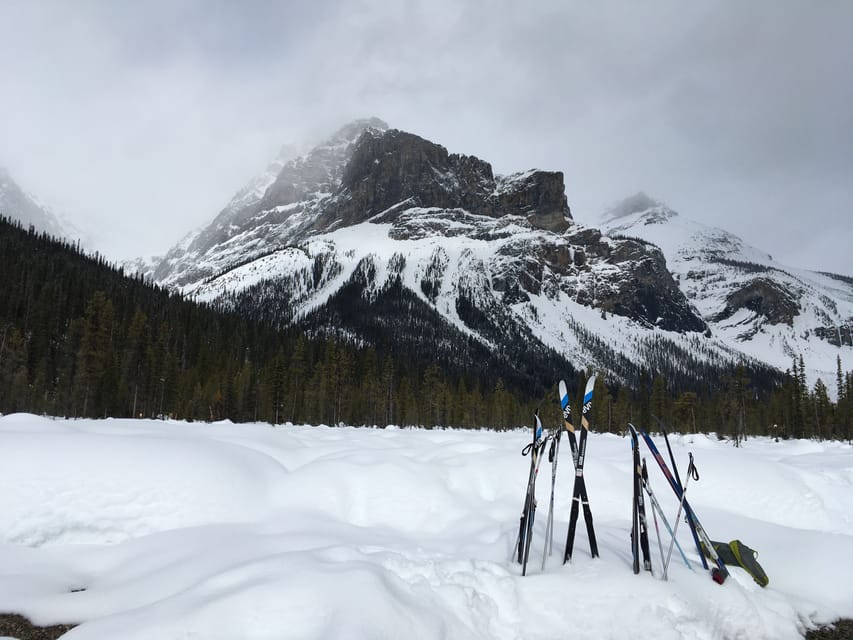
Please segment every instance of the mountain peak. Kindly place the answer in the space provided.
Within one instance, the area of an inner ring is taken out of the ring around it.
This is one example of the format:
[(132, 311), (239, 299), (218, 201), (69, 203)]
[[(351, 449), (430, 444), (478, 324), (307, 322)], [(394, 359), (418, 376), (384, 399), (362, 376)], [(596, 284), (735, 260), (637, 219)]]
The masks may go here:
[(169, 286), (184, 286), (201, 280), (222, 269), (283, 244), (298, 242), (307, 236), (361, 223), (383, 212), (401, 212), (408, 208), (460, 209), (475, 215), (497, 218), (506, 215), (520, 216), (536, 228), (562, 233), (572, 225), (562, 172), (533, 170), (510, 176), (495, 176), (490, 163), (472, 156), (450, 153), (442, 146), (408, 132), (392, 128), (376, 117), (351, 121), (306, 154), (282, 163), (274, 162), (266, 173), (242, 189), (212, 223), (193, 235), (190, 242), (175, 246), (156, 268), (155, 279)]
[[(671, 212), (665, 204), (650, 197), (645, 193), (641, 191), (622, 200), (605, 212), (602, 216), (603, 222), (609, 222), (635, 214), (645, 212), (654, 209), (664, 209)], [(670, 213), (675, 214), (675, 212)]]
[(383, 132), (389, 129), (389, 125), (382, 120), (376, 117), (371, 117), (353, 120), (339, 129), (327, 139), (323, 146), (332, 146), (340, 144), (348, 144), (357, 140), (365, 130), (374, 130)]
[(400, 203), (407, 202), (409, 206), (446, 209), (462, 209), (473, 214), (496, 218), (508, 214), (525, 217), (534, 226), (560, 232), (569, 227), (571, 216), (566, 197), (562, 172), (530, 171), (507, 177), (495, 177), (491, 164), (476, 157), (448, 152), (445, 147), (408, 132), (395, 129), (380, 131), (371, 128), (362, 133), (342, 174), (340, 189), (340, 205), (329, 209), (317, 228), (334, 224), (352, 225), (381, 212), (394, 209)]

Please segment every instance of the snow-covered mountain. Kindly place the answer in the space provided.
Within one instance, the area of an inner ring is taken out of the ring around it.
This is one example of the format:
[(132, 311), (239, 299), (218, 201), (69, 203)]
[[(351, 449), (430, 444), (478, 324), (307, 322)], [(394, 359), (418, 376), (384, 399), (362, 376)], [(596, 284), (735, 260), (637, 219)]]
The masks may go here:
[[(554, 353), (577, 367), (595, 366), (609, 370), (615, 379), (636, 382), (641, 366), (685, 373), (710, 363), (723, 368), (736, 358), (724, 345), (703, 338), (707, 327), (668, 272), (660, 250), (633, 239), (610, 239), (571, 220), (562, 173), (536, 170), (496, 177), (487, 161), (450, 153), (443, 147), (373, 119), (354, 122), (306, 155), (287, 162), (263, 195), (224, 210), (210, 226), (185, 238), (157, 269), (157, 281), (204, 300), (215, 300), (254, 317), (281, 325), (300, 323), (313, 330), (335, 333), (372, 343), (392, 334), (400, 345), (431, 350), (450, 359), (462, 343), (472, 341), (502, 356), (506, 365), (516, 365), (531, 353)], [(436, 337), (449, 328), (455, 333), (451, 340)]]
[(713, 335), (743, 353), (781, 369), (790, 367), (793, 359), (802, 355), (813, 383), (818, 376), (828, 383), (834, 379), (838, 355), (846, 363), (853, 361), (853, 278), (843, 275), (810, 271), (785, 266), (766, 253), (749, 245), (729, 232), (692, 221), (641, 193), (624, 201), (603, 215), (602, 230), (612, 236), (626, 236), (640, 238), (658, 246), (666, 257), (667, 265), (685, 295), (711, 329)]
[[(790, 366), (791, 353), (803, 353), (811, 367), (810, 354), (820, 351), (821, 368), (837, 350), (826, 327), (837, 326), (840, 341), (849, 345), (850, 283), (836, 276), (795, 274), (783, 283), (758, 276), (768, 260), (722, 231), (707, 232), (720, 266), (739, 271), (751, 284), (732, 296), (723, 295), (718, 273), (688, 257), (671, 254), (671, 244), (654, 245), (630, 224), (634, 219), (672, 218), (666, 209), (640, 196), (611, 211), (606, 234), (573, 221), (561, 172), (533, 170), (507, 176), (494, 175), (490, 164), (475, 157), (448, 153), (446, 148), (373, 119), (352, 122), (306, 155), (276, 164), (240, 192), (209, 226), (191, 234), (170, 251), (154, 273), (157, 282), (279, 325), (300, 324), (314, 331), (331, 332), (369, 343), (390, 339), (407, 348), (422, 348), (451, 359), (461, 343), (472, 340), (514, 366), (532, 352), (553, 353), (576, 367), (595, 367), (608, 371), (613, 379), (636, 385), (643, 368), (700, 379), (744, 360), (753, 371)], [(818, 281), (822, 288), (809, 312), (820, 319), (805, 337), (794, 338), (807, 327), (794, 319), (798, 314), (787, 291), (796, 280), (803, 292)], [(766, 336), (759, 329), (790, 321), (791, 331)], [(437, 325), (453, 329), (456, 339), (438, 338)], [(748, 312), (767, 318), (747, 331)]]
[(0, 214), (14, 220), (21, 222), (25, 228), (31, 226), (37, 230), (45, 232), (57, 238), (74, 238), (79, 237), (79, 231), (66, 221), (61, 220), (51, 209), (41, 202), (35, 196), (24, 191), (15, 181), (8, 170), (0, 166)]
[(170, 250), (154, 271), (154, 279), (165, 286), (184, 287), (216, 273), (235, 263), (260, 255), (273, 247), (293, 241), (303, 219), (318, 213), (320, 203), (327, 199), (339, 182), (354, 142), (365, 129), (384, 131), (388, 126), (380, 120), (374, 118), (352, 122), (303, 156), (294, 157), (297, 151), (293, 146), (285, 145), (276, 159), (259, 175), (242, 188), (208, 226), (192, 231)]

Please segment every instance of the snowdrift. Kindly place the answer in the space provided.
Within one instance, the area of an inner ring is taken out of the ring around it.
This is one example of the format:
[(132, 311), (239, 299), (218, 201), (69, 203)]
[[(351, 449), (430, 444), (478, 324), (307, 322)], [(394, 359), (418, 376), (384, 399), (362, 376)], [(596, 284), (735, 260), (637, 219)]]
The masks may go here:
[[(563, 447), (557, 478), (555, 552), (541, 568), (551, 468), (539, 474), (537, 518), (528, 577), (510, 560), (528, 473), (528, 460), (520, 455), (530, 432), (373, 429), (105, 420), (62, 421), (19, 414), (0, 418), (0, 611), (22, 613), (38, 624), (81, 623), (63, 637), (71, 640), (92, 639), (451, 638), (799, 638), (806, 628), (853, 613), (853, 448), (847, 444), (751, 439), (740, 449), (704, 435), (672, 437), (676, 458), (684, 463), (692, 450), (702, 479), (690, 485), (688, 498), (711, 536), (719, 541), (739, 538), (758, 551), (771, 585), (762, 590), (738, 567), (721, 587), (700, 568), (686, 525), (679, 528), (679, 539), (695, 566), (691, 571), (674, 555), (667, 582), (662, 581), (656, 540), (651, 539), (655, 574), (630, 572), (631, 451), (628, 437), (591, 433), (585, 472), (601, 557), (590, 559), (584, 528), (579, 527), (572, 564), (561, 565), (573, 479), (569, 447)], [(652, 486), (672, 518), (678, 505), (646, 449)]]

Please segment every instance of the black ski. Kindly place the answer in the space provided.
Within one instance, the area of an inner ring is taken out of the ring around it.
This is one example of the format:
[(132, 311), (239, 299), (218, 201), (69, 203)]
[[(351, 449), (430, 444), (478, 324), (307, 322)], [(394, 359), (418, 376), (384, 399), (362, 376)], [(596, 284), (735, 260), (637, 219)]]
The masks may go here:
[(516, 547), (518, 564), (522, 564), (522, 575), (526, 575), (526, 570), (528, 562), (534, 522), (536, 506), (535, 487), (536, 477), (538, 473), (540, 456), (544, 449), (547, 441), (543, 436), (542, 425), (537, 412), (534, 416), (535, 422), (532, 442), (523, 449), (522, 454), (531, 456), (531, 462), (529, 476), (523, 509), (520, 520), (519, 531)]
[(575, 465), (575, 480), (566, 547), (564, 557), (564, 564), (571, 560), (576, 527), (580, 508), (582, 503), (592, 558), (599, 556), (594, 530), (592, 517), (583, 474), (586, 454), (586, 447), (589, 428), (589, 415), (596, 376), (594, 375), (589, 378), (585, 389), (581, 421), (581, 430), (579, 438), (575, 440), (575, 427), (570, 421), (570, 412), (568, 419), (565, 410), (568, 405), (568, 395), (565, 391), (565, 383), (561, 382), (561, 404), (564, 410), (564, 422), (569, 434), (569, 439)]
[(628, 425), (631, 438), (633, 472), (632, 476), (633, 484), (632, 523), (631, 541), (633, 562), (633, 570), (635, 574), (639, 574), (639, 552), (642, 551), (644, 569), (651, 572), (652, 568), (650, 555), (644, 497), (642, 488), (644, 483), (643, 474), (643, 468), (640, 461), (638, 435), (633, 425)]

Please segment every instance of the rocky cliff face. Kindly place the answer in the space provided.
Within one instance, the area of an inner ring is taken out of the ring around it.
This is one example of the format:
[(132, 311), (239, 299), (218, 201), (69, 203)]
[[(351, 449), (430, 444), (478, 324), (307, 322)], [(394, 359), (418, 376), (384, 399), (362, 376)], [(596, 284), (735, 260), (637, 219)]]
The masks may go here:
[[(305, 155), (285, 162), (280, 157), (261, 178), (243, 188), (209, 226), (191, 234), (169, 252), (154, 272), (157, 281), (168, 286), (184, 287), (208, 278), (237, 262), (245, 261), (284, 244), (293, 244), (315, 234), (357, 224), (382, 213), (387, 221), (410, 207), (458, 208), (477, 215), (500, 217), (506, 215), (524, 216), (535, 227), (562, 233), (572, 223), (561, 172), (532, 171), (504, 177), (494, 175), (490, 164), (475, 157), (449, 153), (444, 147), (407, 132), (389, 129), (383, 121), (374, 118), (352, 122)], [(270, 169), (278, 167), (278, 173), (271, 179)]]
[(563, 232), (569, 226), (571, 219), (561, 172), (534, 171), (507, 177), (495, 177), (490, 164), (475, 157), (448, 153), (445, 148), (412, 134), (396, 130), (384, 131), (366, 130), (355, 143), (353, 152), (345, 168), (335, 203), (318, 219), (315, 229), (326, 230), (333, 225), (346, 226), (359, 223), (383, 212), (401, 212), (401, 202), (408, 207), (434, 207), (444, 209), (461, 209), (476, 215), (495, 217), (506, 215), (524, 216), (537, 226)]

